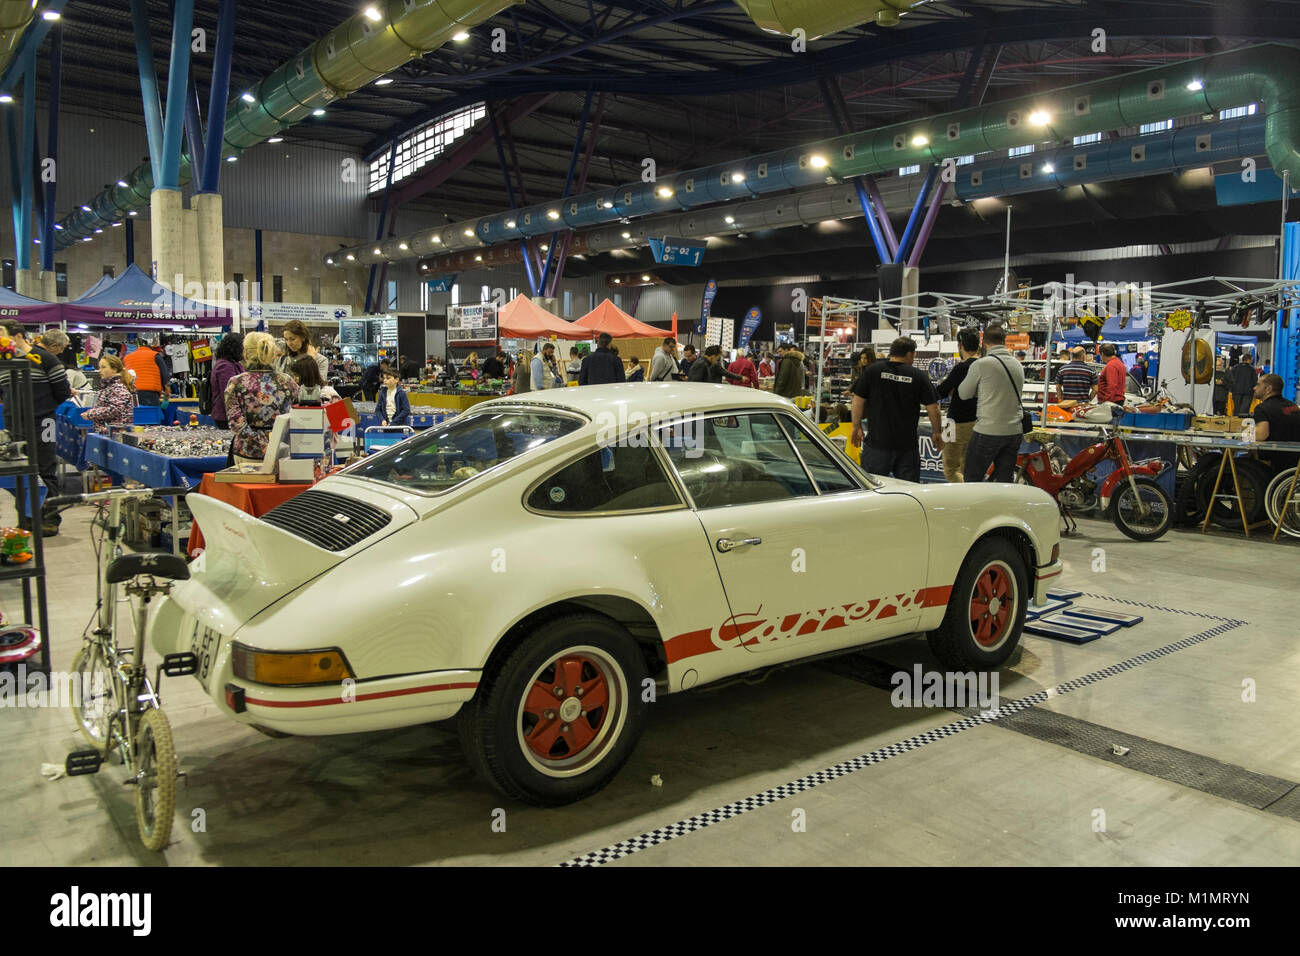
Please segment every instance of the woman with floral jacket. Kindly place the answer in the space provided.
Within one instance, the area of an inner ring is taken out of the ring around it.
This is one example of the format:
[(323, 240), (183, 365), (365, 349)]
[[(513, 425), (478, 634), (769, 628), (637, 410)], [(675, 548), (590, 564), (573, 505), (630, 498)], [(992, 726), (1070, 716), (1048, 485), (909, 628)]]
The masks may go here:
[(108, 426), (130, 427), (133, 423), (135, 401), (132, 386), (128, 383), (124, 364), (118, 356), (104, 355), (98, 365), (101, 378), (101, 387), (98, 393), (96, 407), (83, 411), (83, 416), (97, 425), (97, 431), (107, 431)]
[(226, 387), (225, 405), (229, 426), (233, 433), (232, 454), (235, 464), (260, 463), (266, 454), (270, 432), (278, 415), (288, 413), (299, 388), (292, 378), (273, 369), (276, 358), (276, 346), (273, 338), (265, 333), (254, 332), (245, 336), (243, 347), (244, 366), (248, 370), (232, 378)]

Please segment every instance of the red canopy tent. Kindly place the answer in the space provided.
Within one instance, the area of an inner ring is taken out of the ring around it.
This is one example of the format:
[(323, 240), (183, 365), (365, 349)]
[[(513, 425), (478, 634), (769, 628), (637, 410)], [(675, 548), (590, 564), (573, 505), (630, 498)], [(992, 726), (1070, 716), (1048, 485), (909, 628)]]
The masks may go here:
[(534, 339), (554, 337), (569, 340), (589, 340), (592, 334), (590, 330), (559, 318), (538, 306), (527, 297), (521, 294), (498, 311), (498, 335), (502, 338)]
[(609, 299), (605, 299), (593, 310), (583, 317), (576, 320), (573, 324), (590, 330), (590, 334), (598, 334), (606, 331), (614, 338), (651, 337), (664, 337), (668, 334), (666, 330), (643, 323), (624, 312), (612, 303)]

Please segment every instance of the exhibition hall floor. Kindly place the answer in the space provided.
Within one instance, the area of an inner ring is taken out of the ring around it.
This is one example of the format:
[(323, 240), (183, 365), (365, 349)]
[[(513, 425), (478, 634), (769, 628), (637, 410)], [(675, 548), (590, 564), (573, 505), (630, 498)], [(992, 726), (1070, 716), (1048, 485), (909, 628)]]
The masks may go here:
[[(571, 862), (616, 865), (1293, 865), (1300, 856), (1300, 647), (1297, 643), (1296, 545), (1176, 531), (1151, 544), (1132, 543), (1107, 522), (1083, 520), (1079, 537), (1064, 539), (1061, 587), (1085, 592), (1077, 603), (1144, 615), (1142, 624), (1079, 646), (1028, 635), (1000, 678), (1001, 709), (993, 716), (933, 707), (895, 707), (891, 701), (891, 673), (940, 669), (921, 638), (773, 672), (762, 681), (661, 697), (632, 758), (608, 789), (580, 804), (547, 811), (507, 803), (465, 765), (452, 723), (344, 737), (271, 739), (223, 718), (189, 678), (164, 679), (162, 692), (185, 778), (178, 788), (172, 842), (158, 855), (143, 850), (136, 837), (132, 793), (115, 764), (92, 776), (46, 780), (40, 770), (81, 746), (68, 709), (0, 708), (0, 841), (9, 865), (542, 865)], [(66, 670), (92, 608), (94, 563), (88, 538), (88, 508), (69, 511), (61, 535), (47, 541), (53, 667)], [(22, 615), (18, 585), (0, 585), (0, 606), (10, 622)], [(862, 554), (863, 579), (887, 551)], [(0, 519), (12, 523), (12, 500), (4, 495)]]

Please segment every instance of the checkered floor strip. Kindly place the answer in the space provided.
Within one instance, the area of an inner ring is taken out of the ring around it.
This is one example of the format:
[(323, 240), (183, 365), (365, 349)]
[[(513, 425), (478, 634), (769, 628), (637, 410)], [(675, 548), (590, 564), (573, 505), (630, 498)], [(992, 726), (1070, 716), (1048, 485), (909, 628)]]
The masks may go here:
[(858, 756), (792, 781), (675, 823), (669, 824), (563, 862), (558, 866), (596, 866), (616, 861), (641, 851), (761, 808), (942, 739), (954, 736), (966, 730), (1010, 715), (1201, 643), (1244, 625), (1246, 621), (1087, 593), (1085, 597), (1195, 617), (1220, 623), (1191, 636), (1033, 694), (974, 716), (967, 717)]

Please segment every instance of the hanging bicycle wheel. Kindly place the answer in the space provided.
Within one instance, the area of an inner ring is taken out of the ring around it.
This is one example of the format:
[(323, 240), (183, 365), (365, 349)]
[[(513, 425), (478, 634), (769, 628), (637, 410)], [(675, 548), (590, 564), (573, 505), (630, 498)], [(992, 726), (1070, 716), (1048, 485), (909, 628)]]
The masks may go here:
[(118, 746), (112, 735), (115, 708), (113, 696), (113, 676), (100, 643), (83, 644), (74, 658), (71, 669), (73, 677), (72, 707), (79, 731), (95, 749), (107, 752)]
[(147, 849), (157, 851), (165, 847), (169, 839), (174, 811), (177, 773), (177, 762), (169, 722), (161, 710), (152, 708), (144, 712), (137, 734), (137, 758), (136, 817), (140, 838)]

